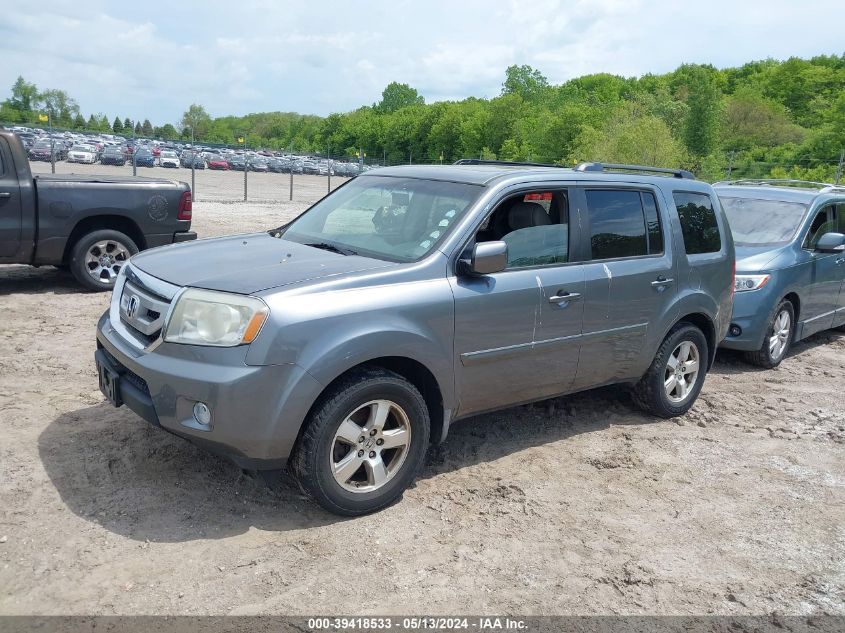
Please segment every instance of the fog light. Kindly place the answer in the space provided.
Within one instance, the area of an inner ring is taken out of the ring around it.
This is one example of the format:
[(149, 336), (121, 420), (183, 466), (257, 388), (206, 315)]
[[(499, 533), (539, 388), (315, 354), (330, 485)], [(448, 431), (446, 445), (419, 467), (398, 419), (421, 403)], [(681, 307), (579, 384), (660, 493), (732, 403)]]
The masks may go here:
[(741, 335), (742, 334), (742, 330), (738, 325), (734, 324), (732, 324), (729, 329), (729, 335), (733, 337), (737, 337)]
[(196, 402), (193, 408), (193, 416), (197, 422), (205, 426), (209, 426), (212, 418), (211, 412), (208, 406), (202, 402)]

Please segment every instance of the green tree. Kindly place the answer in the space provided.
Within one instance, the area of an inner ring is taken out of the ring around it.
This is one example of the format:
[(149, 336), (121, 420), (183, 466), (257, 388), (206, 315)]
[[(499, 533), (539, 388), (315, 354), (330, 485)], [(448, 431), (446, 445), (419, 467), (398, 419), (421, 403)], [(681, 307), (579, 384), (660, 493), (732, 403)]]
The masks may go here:
[(524, 100), (530, 102), (536, 101), (547, 93), (549, 86), (547, 78), (539, 71), (528, 65), (511, 65), (506, 70), (506, 78), (502, 85), (502, 95), (513, 94), (519, 95)]
[(88, 119), (86, 124), (86, 128), (93, 131), (98, 129), (98, 121), (92, 113)]
[(123, 124), (123, 129), (126, 131), (130, 131), (133, 127), (133, 123), (128, 117), (124, 119)]
[(86, 126), (86, 122), (84, 118), (81, 113), (77, 113), (74, 119), (73, 126), (74, 130), (84, 130)]
[(717, 148), (722, 96), (715, 70), (709, 67), (697, 65), (684, 65), (677, 71), (681, 78), (681, 87), (686, 96), (686, 102), (689, 108), (684, 122), (683, 133), (683, 140), (690, 153), (699, 157), (707, 156)]
[(119, 117), (115, 117), (112, 127), (114, 134), (121, 134), (123, 130), (124, 126)]
[(404, 83), (392, 82), (382, 91), (382, 98), (380, 102), (373, 107), (382, 114), (392, 113), (404, 107), (424, 104), (424, 97), (418, 94), (417, 90)]
[(188, 129), (188, 133), (187, 138), (190, 138), (190, 130), (193, 130), (194, 139), (204, 139), (211, 123), (211, 118), (202, 105), (195, 104), (191, 104), (188, 109), (183, 115), (181, 121), (181, 125), (183, 129), (183, 135), (186, 128)]
[(43, 109), (47, 111), (52, 117), (53, 125), (69, 127), (77, 114), (79, 113), (79, 107), (75, 100), (68, 95), (65, 91), (56, 89), (49, 89), (42, 92), (39, 97), (43, 105)]
[(146, 136), (152, 136), (153, 132), (153, 127), (151, 123), (148, 119), (144, 119), (142, 126), (142, 133)]
[(138, 136), (142, 134), (142, 127), (140, 122), (136, 122), (134, 128), (134, 132), (136, 136)]
[(27, 114), (37, 109), (40, 104), (40, 95), (35, 84), (26, 82), (22, 76), (18, 76), (11, 90), (11, 98), (7, 101), (10, 107), (22, 113)]

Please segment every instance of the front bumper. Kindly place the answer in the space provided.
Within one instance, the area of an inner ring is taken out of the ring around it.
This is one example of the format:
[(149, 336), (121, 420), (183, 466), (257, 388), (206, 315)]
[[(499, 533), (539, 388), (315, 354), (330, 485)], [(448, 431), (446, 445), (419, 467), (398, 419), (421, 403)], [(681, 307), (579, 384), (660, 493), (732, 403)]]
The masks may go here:
[[(755, 351), (760, 349), (769, 326), (780, 295), (776, 290), (775, 280), (771, 279), (762, 289), (736, 293), (734, 297), (731, 327), (727, 335), (720, 345), (724, 348), (745, 351)], [(731, 330), (736, 325), (742, 330), (738, 336), (731, 336)]]
[[(323, 387), (304, 370), (294, 364), (254, 366), (245, 365), (247, 347), (217, 348), (162, 343), (152, 352), (139, 351), (129, 344), (111, 325), (107, 311), (98, 322), (96, 359), (119, 376), (117, 400), (147, 421), (232, 461), (242, 468), (257, 470), (277, 469), (285, 465), (307, 413)], [(196, 402), (204, 402), (212, 410), (212, 422), (204, 428), (193, 418), (193, 408)]]

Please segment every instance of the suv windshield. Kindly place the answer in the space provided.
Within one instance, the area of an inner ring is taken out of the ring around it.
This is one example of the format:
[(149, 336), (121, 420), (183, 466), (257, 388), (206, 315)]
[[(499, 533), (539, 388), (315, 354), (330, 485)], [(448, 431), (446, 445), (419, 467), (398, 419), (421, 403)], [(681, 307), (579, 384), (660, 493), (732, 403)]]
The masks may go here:
[(459, 220), (484, 189), (479, 185), (383, 176), (366, 176), (353, 180), (319, 202), (284, 229), (284, 239), (304, 244), (315, 244), (341, 252), (352, 252), (381, 259), (404, 262), (417, 260), (432, 250), (442, 241), (452, 225)]
[(734, 239), (737, 244), (754, 245), (780, 245), (788, 243), (795, 235), (807, 209), (807, 205), (795, 202), (720, 196), (720, 200), (727, 216)]

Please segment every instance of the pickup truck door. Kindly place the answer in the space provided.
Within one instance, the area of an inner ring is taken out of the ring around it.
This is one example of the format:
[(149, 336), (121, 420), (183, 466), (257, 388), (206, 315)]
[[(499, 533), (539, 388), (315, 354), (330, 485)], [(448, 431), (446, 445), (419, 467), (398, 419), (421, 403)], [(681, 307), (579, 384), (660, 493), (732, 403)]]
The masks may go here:
[(10, 149), (5, 139), (0, 138), (0, 258), (13, 256), (17, 253), (21, 245), (22, 219), (22, 202), (17, 173), (12, 162)]

